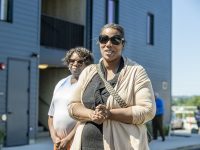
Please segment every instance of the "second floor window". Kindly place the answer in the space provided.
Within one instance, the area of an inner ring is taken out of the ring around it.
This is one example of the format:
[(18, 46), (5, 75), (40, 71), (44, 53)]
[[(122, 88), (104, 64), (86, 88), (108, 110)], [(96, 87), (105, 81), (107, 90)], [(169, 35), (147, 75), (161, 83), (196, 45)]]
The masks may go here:
[(0, 0), (0, 20), (2, 21), (11, 22), (12, 20), (12, 0)]
[(148, 13), (147, 16), (147, 44), (152, 45), (154, 45), (154, 15), (150, 13)]
[(107, 17), (106, 22), (109, 23), (118, 23), (118, 13), (119, 12), (118, 8), (119, 10), (118, 6), (119, 8), (118, 2), (119, 4), (118, 0), (107, 0), (107, 11), (106, 9), (107, 13)]

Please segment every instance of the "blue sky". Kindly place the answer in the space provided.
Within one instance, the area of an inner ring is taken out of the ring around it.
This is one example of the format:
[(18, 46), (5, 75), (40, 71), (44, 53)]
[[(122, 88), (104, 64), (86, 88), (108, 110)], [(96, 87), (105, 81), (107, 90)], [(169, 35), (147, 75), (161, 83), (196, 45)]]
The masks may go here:
[(172, 0), (173, 5), (172, 16), (172, 95), (175, 96), (185, 95), (186, 96), (196, 95), (200, 95), (200, 0)]

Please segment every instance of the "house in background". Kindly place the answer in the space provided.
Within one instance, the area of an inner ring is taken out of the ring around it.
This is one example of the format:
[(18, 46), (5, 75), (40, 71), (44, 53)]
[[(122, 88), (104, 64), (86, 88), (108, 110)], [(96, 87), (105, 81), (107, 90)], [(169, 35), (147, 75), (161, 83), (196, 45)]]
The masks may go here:
[(125, 29), (125, 35), (127, 42), (124, 51), (125, 55), (144, 66), (151, 79), (154, 89), (165, 101), (165, 123), (169, 124), (170, 120), (171, 96), (171, 16), (172, 11), (171, 0), (158, 0), (151, 2), (147, 0), (103, 0), (99, 1), (95, 0), (38, 0), (28, 1), (20, 0), (16, 1), (12, 0), (0, 0), (0, 96), (0, 127), (6, 131), (6, 137), (5, 146), (10, 146), (28, 144), (34, 141), (40, 134), (40, 129), (47, 129), (47, 115), (54, 87), (58, 80), (66, 76), (67, 70), (62, 64), (61, 60), (64, 56), (66, 51), (75, 46), (83, 46), (91, 49), (94, 54), (96, 63), (100, 57), (100, 52), (96, 42), (101, 28), (104, 24), (113, 22), (121, 24)]

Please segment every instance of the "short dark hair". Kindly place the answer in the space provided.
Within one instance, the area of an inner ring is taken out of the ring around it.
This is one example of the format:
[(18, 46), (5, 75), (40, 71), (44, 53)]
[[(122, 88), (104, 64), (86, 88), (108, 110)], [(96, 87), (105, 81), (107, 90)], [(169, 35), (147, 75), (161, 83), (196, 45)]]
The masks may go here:
[(75, 53), (79, 55), (79, 57), (83, 58), (84, 60), (85, 65), (87, 66), (93, 63), (94, 61), (93, 55), (92, 55), (91, 51), (90, 51), (87, 49), (83, 47), (74, 47), (76, 48), (72, 48), (68, 51), (67, 51), (65, 56), (62, 60), (65, 66), (66, 64), (68, 67), (69, 63), (68, 65), (69, 60), (71, 57), (73, 53)]
[(119, 35), (123, 38), (125, 38), (124, 28), (120, 25), (118, 24), (112, 23), (110, 23), (105, 25), (101, 28), (101, 32), (99, 33), (102, 33), (104, 29), (109, 28), (111, 28), (116, 30), (121, 34)]
[(124, 29), (121, 25), (113, 23), (110, 23), (105, 25), (101, 28), (100, 35), (102, 33), (104, 29), (111, 28), (117, 30), (120, 34), (121, 38), (125, 39), (123, 40), (122, 43), (124, 46), (126, 42), (125, 38), (125, 34)]

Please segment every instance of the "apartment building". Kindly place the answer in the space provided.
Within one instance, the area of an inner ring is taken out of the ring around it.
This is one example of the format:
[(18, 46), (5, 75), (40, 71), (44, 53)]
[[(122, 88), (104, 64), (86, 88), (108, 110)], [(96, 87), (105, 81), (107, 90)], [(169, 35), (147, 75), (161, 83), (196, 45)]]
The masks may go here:
[(125, 29), (125, 35), (127, 42), (124, 51), (125, 55), (144, 66), (151, 79), (154, 89), (165, 101), (165, 122), (169, 123), (170, 119), (171, 95), (171, 39), (172, 7), (171, 0), (157, 0), (153, 1), (143, 0), (53, 0), (34, 0), (30, 1), (18, 0), (0, 0), (0, 96), (0, 126), (6, 133), (6, 137), (5, 146), (23, 145), (31, 143), (37, 138), (40, 126), (47, 129), (47, 115), (54, 87), (58, 80), (65, 77), (69, 73), (61, 61), (66, 51), (73, 47), (80, 46), (86, 47), (92, 51), (97, 63), (100, 56), (100, 52), (97, 43), (97, 38), (101, 28), (104, 24), (113, 22), (121, 24)]

